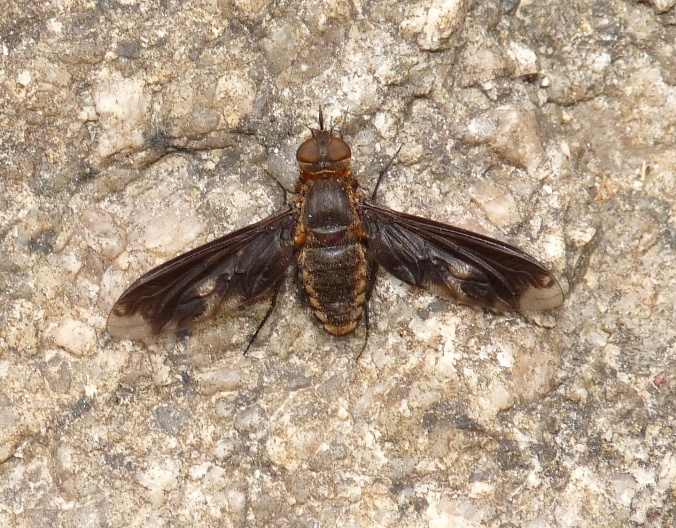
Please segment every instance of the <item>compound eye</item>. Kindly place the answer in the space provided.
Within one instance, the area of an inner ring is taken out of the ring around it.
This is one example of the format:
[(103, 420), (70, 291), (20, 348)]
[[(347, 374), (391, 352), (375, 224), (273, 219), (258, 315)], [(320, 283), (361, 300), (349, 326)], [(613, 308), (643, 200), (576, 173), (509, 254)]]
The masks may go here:
[(329, 145), (329, 152), (328, 152), (330, 160), (334, 162), (339, 162), (351, 158), (351, 150), (349, 146), (346, 142), (341, 139), (337, 137), (333, 137)]
[(296, 156), (298, 162), (311, 164), (316, 163), (319, 159), (319, 153), (314, 139), (308, 139), (301, 144), (297, 151)]

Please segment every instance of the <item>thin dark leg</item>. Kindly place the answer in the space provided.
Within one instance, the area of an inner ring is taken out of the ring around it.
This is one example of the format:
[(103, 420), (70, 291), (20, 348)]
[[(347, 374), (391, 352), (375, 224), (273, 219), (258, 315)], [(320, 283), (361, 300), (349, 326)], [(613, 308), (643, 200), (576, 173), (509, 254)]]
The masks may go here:
[(384, 176), (390, 167), (391, 165), (398, 155), (402, 147), (401, 145), (396, 152), (389, 160), (380, 172), (375, 186), (371, 198), (372, 200), (376, 200), (379, 187)]
[[(378, 262), (372, 261), (369, 268), (369, 280), (364, 309), (364, 316), (365, 334), (364, 343), (355, 361), (358, 361), (367, 347), (370, 330), (370, 322), (369, 309), (370, 299), (375, 285), (376, 277), (379, 267)], [(393, 156), (389, 159), (387, 163), (380, 172), (371, 197), (372, 200), (376, 200), (379, 187), (384, 176), (399, 153), (402, 147), (401, 145)]]
[(368, 339), (370, 331), (370, 314), (369, 309), (370, 299), (375, 285), (376, 277), (379, 267), (377, 262), (373, 261), (370, 265), (368, 274), (369, 280), (365, 298), (364, 311), (364, 316), (365, 336), (363, 345), (355, 360), (358, 361), (364, 352), (368, 343)]
[(246, 355), (256, 339), (259, 333), (269, 318), (276, 306), (277, 299), (283, 280), (283, 279), (278, 281), (278, 282), (274, 287), (271, 301), (267, 311), (263, 318), (258, 325), (255, 331), (251, 337), (247, 346), (243, 354)]

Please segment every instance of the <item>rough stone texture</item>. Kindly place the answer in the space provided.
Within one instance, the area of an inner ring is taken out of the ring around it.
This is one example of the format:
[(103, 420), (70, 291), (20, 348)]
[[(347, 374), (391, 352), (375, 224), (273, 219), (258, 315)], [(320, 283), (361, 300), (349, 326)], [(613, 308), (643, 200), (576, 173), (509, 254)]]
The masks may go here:
[[(0, 211), (0, 526), (390, 526), (476, 527), (676, 526), (676, 15), (673, 2), (614, 0), (555, 2), (474, 1), (272, 2), (266, 0), (58, 2), (11, 2), (0, 12), (0, 162), (3, 188)], [(112, 339), (104, 330), (107, 313), (116, 296), (140, 274), (173, 255), (275, 211), (295, 181), (294, 151), (315, 122), (319, 103), (353, 146), (355, 165), (367, 189), (398, 146), (403, 148), (382, 189), (381, 201), (395, 208), (472, 228), (514, 242), (549, 264), (569, 290), (565, 304), (550, 315), (499, 315), (453, 305), (381, 275), (371, 303), (372, 329), (363, 355), (364, 329), (341, 340), (326, 335), (300, 301), (290, 273), (275, 311), (246, 356), (242, 353), (268, 306), (262, 302), (180, 335), (143, 343)]]

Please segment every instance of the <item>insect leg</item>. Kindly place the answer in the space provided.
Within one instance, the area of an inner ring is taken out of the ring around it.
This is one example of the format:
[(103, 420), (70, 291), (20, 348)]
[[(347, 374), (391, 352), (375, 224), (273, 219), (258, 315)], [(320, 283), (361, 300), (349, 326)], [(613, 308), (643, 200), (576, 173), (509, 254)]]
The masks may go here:
[(368, 339), (370, 331), (370, 314), (369, 310), (370, 300), (375, 284), (377, 273), (380, 265), (375, 261), (370, 262), (368, 274), (369, 279), (366, 292), (364, 306), (364, 315), (363, 313), (365, 332), (364, 343), (359, 353), (354, 361), (358, 361), (364, 352), (368, 343)]
[(283, 279), (278, 281), (276, 285), (272, 289), (272, 296), (270, 304), (263, 318), (258, 325), (255, 331), (250, 338), (247, 346), (243, 354), (246, 355), (256, 339), (259, 333), (271, 315), (275, 308), (279, 291), (283, 282)]
[(384, 176), (398, 155), (402, 147), (401, 145), (393, 156), (389, 159), (387, 163), (380, 172), (375, 186), (371, 196), (371, 200), (376, 200), (379, 187)]

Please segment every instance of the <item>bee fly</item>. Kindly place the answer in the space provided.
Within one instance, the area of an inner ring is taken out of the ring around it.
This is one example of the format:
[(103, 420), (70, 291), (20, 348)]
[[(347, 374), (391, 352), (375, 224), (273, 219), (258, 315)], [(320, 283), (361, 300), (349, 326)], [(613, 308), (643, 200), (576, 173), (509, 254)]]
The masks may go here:
[(296, 154), (300, 175), (296, 188), (297, 196), (290, 205), (263, 220), (233, 232), (179, 256), (152, 270), (132, 284), (114, 304), (106, 328), (112, 336), (136, 339), (184, 329), (204, 319), (258, 297), (273, 288), (296, 258), (300, 279), (309, 297), (309, 304), (328, 334), (339, 336), (353, 332), (362, 316), (379, 265), (402, 281), (469, 305), (500, 310), (531, 311), (552, 309), (563, 302), (563, 292), (555, 277), (537, 260), (513, 246), (467, 230), (424, 218), (392, 210), (376, 203), (375, 196), (383, 171), (370, 198), (361, 191), (350, 167), (351, 150), (348, 144), (331, 130), (324, 130), (321, 108), (318, 129), (311, 129), (312, 137), (302, 143)]

